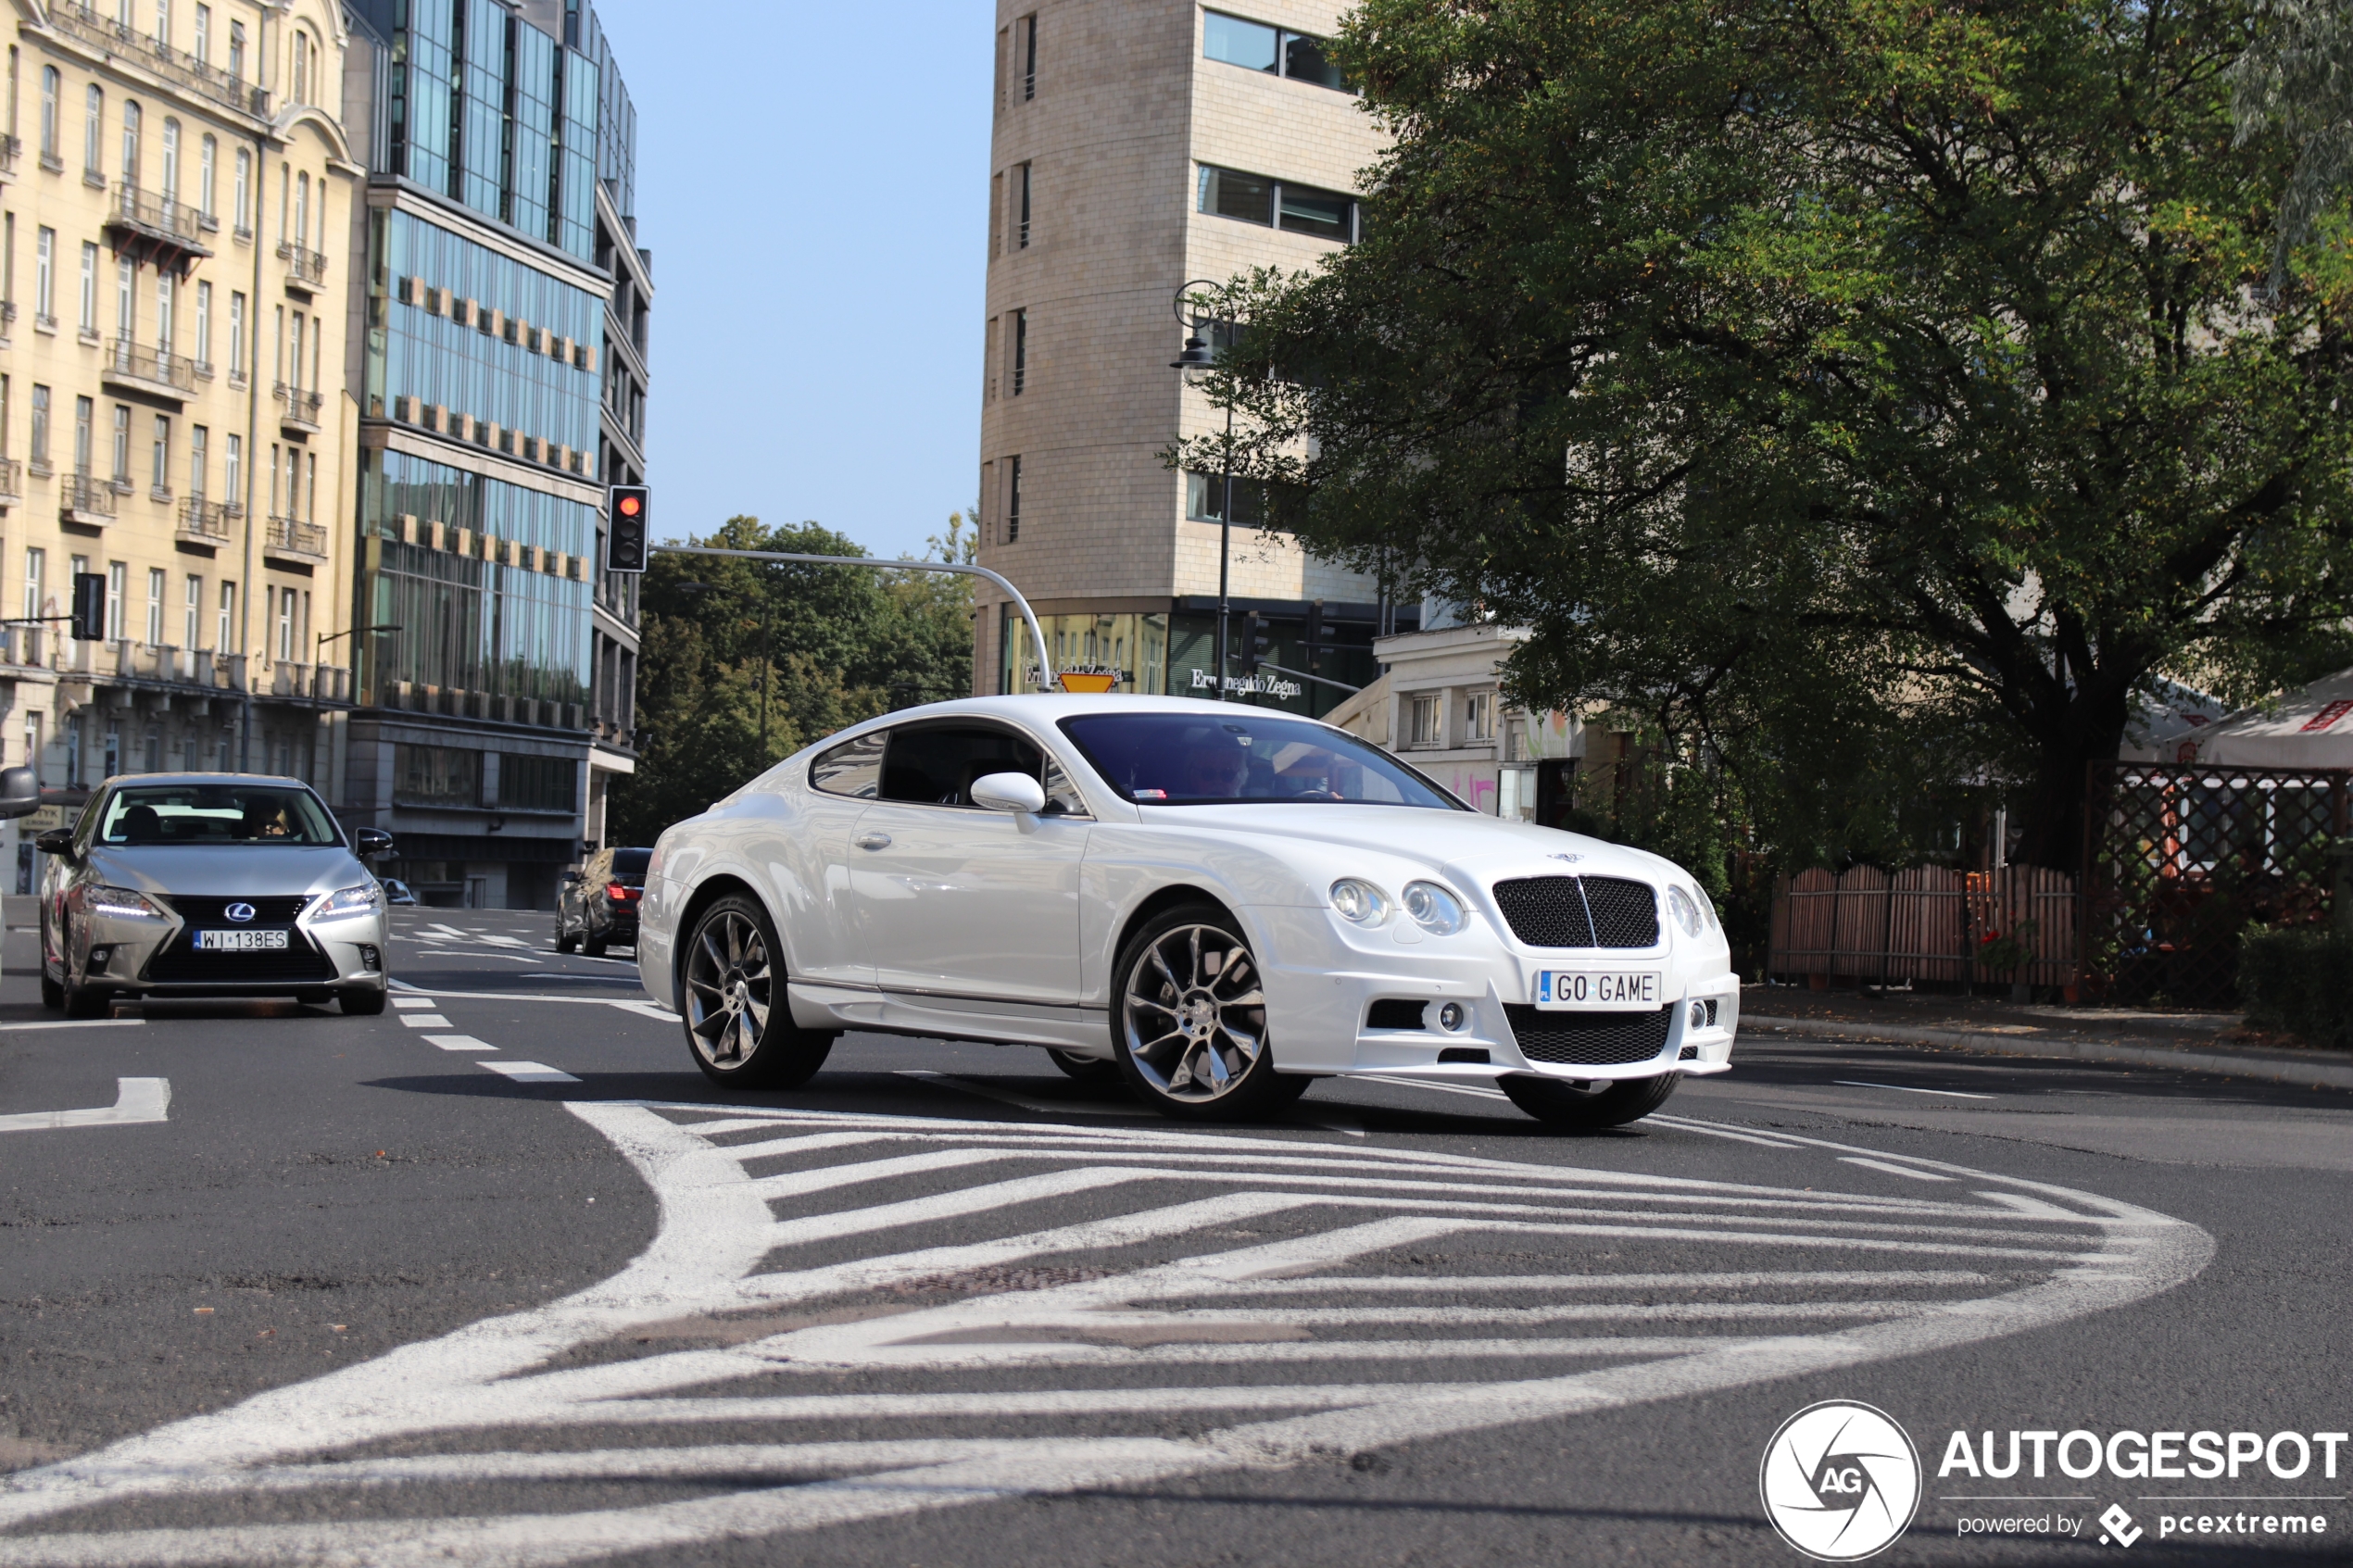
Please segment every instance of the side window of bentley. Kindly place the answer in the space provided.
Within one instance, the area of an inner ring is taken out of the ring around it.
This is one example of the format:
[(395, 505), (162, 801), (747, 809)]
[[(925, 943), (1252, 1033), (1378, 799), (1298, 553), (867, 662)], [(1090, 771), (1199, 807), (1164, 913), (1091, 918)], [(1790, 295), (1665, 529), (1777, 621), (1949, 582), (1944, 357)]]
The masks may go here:
[(810, 766), (811, 787), (828, 794), (871, 799), (878, 797), (884, 756), (890, 731), (873, 731), (821, 753)]
[(894, 730), (882, 771), (881, 797), (892, 801), (966, 808), (974, 807), (970, 792), (974, 782), (991, 774), (1010, 772), (1040, 778), (1042, 759), (1038, 747), (1017, 734), (991, 726), (925, 725)]

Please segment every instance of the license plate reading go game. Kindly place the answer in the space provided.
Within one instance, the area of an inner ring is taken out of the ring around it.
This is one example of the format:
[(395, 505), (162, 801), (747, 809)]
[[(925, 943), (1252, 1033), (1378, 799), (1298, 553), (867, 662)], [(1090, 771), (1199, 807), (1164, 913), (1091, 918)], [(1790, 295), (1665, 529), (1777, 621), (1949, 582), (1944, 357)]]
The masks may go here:
[(268, 950), (285, 950), (288, 947), (288, 933), (283, 930), (220, 930), (201, 929), (194, 933), (196, 950), (225, 952)]
[(1662, 1005), (1663, 973), (1655, 969), (1632, 971), (1539, 971), (1534, 977), (1535, 1005), (1541, 1009), (1566, 1010), (1614, 1010), (1652, 1009)]

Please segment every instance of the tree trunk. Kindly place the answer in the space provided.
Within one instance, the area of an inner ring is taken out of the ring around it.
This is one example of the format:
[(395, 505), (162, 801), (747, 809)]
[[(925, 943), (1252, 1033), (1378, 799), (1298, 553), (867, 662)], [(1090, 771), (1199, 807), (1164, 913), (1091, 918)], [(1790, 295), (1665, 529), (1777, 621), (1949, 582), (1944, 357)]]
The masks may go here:
[(2024, 815), (2022, 841), (2016, 859), (2019, 863), (2045, 866), (2074, 875), (2081, 872), (2086, 826), (2084, 814), (2089, 764), (2115, 759), (2123, 738), (2129, 709), (2129, 691), (2103, 684), (2103, 690), (2079, 691), (2038, 751), (2037, 765)]

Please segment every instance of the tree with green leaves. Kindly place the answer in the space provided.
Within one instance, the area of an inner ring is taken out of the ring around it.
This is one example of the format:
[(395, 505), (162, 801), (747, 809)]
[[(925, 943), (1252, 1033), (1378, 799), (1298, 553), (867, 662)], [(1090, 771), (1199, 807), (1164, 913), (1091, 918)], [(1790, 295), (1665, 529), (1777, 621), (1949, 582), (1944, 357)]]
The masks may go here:
[(2161, 671), (2248, 696), (2348, 661), (2353, 596), (2353, 420), (2347, 418), (2353, 256), (2341, 220), (2294, 232), (2287, 192), (2311, 129), (2278, 107), (2240, 126), (2233, 99), (2260, 96), (2248, 51), (2279, 19), (2241, 0), (1984, 0), (1969, 5), (1855, 0), (1365, 0), (1334, 46), (1394, 144), (1367, 178), (1364, 241), (1305, 274), (1245, 276), (1199, 303), (1251, 327), (1213, 387), (1240, 408), (1243, 465), (1290, 500), (1278, 521), (1324, 554), (1533, 629), (1507, 676), (1534, 707), (1604, 704), (1649, 718), (1670, 756), (1708, 759), (1776, 847), (1833, 853), (1891, 835), (1919, 791), (1982, 782), (2011, 797), (2031, 862), (2076, 866), (2087, 763), (2115, 755), (2137, 698)]
[[(781, 759), (840, 728), (893, 709), (969, 695), (972, 671), (972, 602), (968, 577), (935, 572), (906, 572), (657, 553), (640, 583), (641, 647), (636, 693), (640, 759), (636, 772), (617, 784), (608, 808), (609, 843), (650, 844), (668, 824), (699, 812)], [(693, 546), (862, 558), (856, 543), (815, 523), (771, 529), (740, 515)], [(961, 512), (931, 544), (931, 557), (969, 562), (975, 541)]]

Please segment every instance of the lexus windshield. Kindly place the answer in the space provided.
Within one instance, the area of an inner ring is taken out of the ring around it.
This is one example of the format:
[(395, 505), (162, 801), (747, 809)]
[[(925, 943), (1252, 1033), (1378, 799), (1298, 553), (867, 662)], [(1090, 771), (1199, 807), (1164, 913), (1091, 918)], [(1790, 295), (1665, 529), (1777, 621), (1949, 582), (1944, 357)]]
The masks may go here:
[(109, 797), (95, 840), (105, 846), (334, 846), (343, 842), (331, 816), (311, 792), (281, 784), (220, 784), (123, 787)]
[(1324, 725), (1238, 709), (1232, 716), (1149, 712), (1092, 714), (1063, 721), (1061, 726), (1108, 782), (1134, 803), (1151, 805), (1199, 805), (1242, 802), (1365, 803), (1462, 810), (1460, 803), (1421, 775), (1374, 746)]

